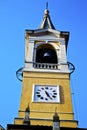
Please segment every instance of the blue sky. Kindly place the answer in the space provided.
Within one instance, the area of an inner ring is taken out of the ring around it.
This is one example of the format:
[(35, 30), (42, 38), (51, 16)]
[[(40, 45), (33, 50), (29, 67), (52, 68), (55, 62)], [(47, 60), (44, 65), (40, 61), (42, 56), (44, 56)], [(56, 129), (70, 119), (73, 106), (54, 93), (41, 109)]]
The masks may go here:
[[(22, 83), (17, 80), (16, 75), (16, 70), (24, 65), (24, 58), (25, 38), (24, 40), (25, 33), (25, 29), (37, 29), (39, 26), (43, 18), (44, 11), (47, 0), (0, 0), (0, 123), (4, 128), (8, 124), (9, 124), (13, 123), (14, 119), (14, 118), (18, 116), (18, 111), (20, 103), (20, 99), (22, 88)], [(48, 0), (51, 19), (54, 25), (57, 30), (66, 31), (70, 31), (70, 37), (68, 45), (68, 49), (67, 53), (68, 61), (72, 62), (75, 66), (75, 72), (72, 74), (71, 79), (71, 84), (74, 100), (74, 105), (75, 117), (79, 122), (78, 127), (83, 128), (87, 128), (87, 83), (86, 85), (87, 77), (87, 57), (86, 59), (87, 53), (87, 0)]]

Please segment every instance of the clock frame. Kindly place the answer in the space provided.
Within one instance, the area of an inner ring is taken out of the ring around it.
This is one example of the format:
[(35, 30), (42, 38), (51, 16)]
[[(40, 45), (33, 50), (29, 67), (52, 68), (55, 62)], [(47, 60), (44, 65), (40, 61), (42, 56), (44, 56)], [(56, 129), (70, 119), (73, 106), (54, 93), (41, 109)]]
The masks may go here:
[(59, 103), (60, 102), (60, 98), (59, 85), (34, 85), (33, 88), (33, 95), (32, 93), (33, 96), (32, 101), (35, 102), (44, 102), (55, 103)]

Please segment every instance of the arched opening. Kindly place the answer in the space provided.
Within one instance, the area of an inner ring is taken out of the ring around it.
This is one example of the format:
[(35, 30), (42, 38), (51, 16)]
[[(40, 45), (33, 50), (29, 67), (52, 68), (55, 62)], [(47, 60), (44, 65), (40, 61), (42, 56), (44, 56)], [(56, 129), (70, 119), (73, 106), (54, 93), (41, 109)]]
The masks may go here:
[(51, 45), (47, 44), (43, 44), (43, 45), (38, 46), (36, 53), (36, 62), (41, 63), (46, 63), (57, 64), (58, 63), (57, 58), (56, 51), (55, 50)]

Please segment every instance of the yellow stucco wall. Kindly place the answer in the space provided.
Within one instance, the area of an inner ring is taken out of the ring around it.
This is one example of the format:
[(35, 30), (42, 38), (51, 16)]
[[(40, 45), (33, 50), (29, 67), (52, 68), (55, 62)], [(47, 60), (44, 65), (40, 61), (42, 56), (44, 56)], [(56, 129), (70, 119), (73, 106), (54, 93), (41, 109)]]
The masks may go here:
[[(41, 120), (37, 121), (39, 120), (30, 120), (30, 125), (38, 125), (49, 126), (53, 126), (53, 121)], [(74, 120), (70, 121), (60, 121), (60, 127), (66, 127), (73, 128), (77, 128), (77, 121), (72, 121)], [(18, 124), (23, 124), (23, 120), (19, 119), (15, 119), (15, 122), (13, 123)]]
[[(25, 111), (26, 108), (29, 103), (30, 111), (30, 118), (36, 118), (53, 119), (54, 111), (55, 113), (55, 108), (57, 108), (57, 112), (59, 116), (60, 120), (71, 120), (73, 121), (74, 117), (72, 106), (72, 102), (70, 88), (70, 83), (69, 74), (59, 73), (54, 73), (48, 72), (50, 73), (44, 72), (23, 72), (23, 83), (21, 99), (20, 106), (19, 110), (20, 110), (18, 117), (19, 118), (24, 118), (25, 113), (20, 111)], [(60, 103), (46, 103), (40, 102), (40, 103), (32, 101), (33, 90), (33, 86), (34, 84), (43, 85), (59, 85), (60, 87)], [(72, 123), (70, 121), (70, 125), (72, 124), (72, 127), (76, 127), (77, 123), (74, 122)], [(32, 121), (33, 126), (34, 125), (38, 124), (37, 121)], [(39, 125), (44, 125), (43, 121), (39, 121)], [(61, 126), (66, 126), (66, 122), (65, 125), (61, 121)], [(15, 121), (15, 123), (20, 122), (22, 121)], [(53, 123), (49, 123), (48, 121), (48, 125), (50, 125)], [(67, 124), (69, 125), (69, 121)]]

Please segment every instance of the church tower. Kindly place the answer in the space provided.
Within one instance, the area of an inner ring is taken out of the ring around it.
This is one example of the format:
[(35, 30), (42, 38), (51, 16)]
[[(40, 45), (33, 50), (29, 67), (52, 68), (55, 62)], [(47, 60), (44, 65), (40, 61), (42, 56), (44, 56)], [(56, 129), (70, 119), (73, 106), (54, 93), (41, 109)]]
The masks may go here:
[[(67, 61), (67, 49), (69, 37), (69, 32), (56, 30), (51, 20), (49, 13), (48, 7), (47, 6), (44, 12), (44, 16), (42, 21), (38, 29), (34, 30), (29, 30), (28, 28), (25, 32), (25, 56), (24, 67), (20, 69), (17, 71), (17, 75), (18, 79), (22, 81), (22, 91), (20, 105), (18, 114), (18, 118), (15, 118), (14, 123), (15, 124), (23, 124), (24, 119), (27, 108), (29, 108), (28, 111), (30, 113), (29, 117), (30, 121), (30, 125), (52, 126), (53, 124), (53, 116), (55, 112), (58, 114), (60, 122), (60, 127), (71, 127), (76, 128), (77, 126), (77, 121), (74, 120), (74, 115), (72, 103), (71, 89), (70, 84), (70, 76), (74, 69), (74, 67), (71, 63)], [(22, 73), (22, 80), (20, 77)]]

